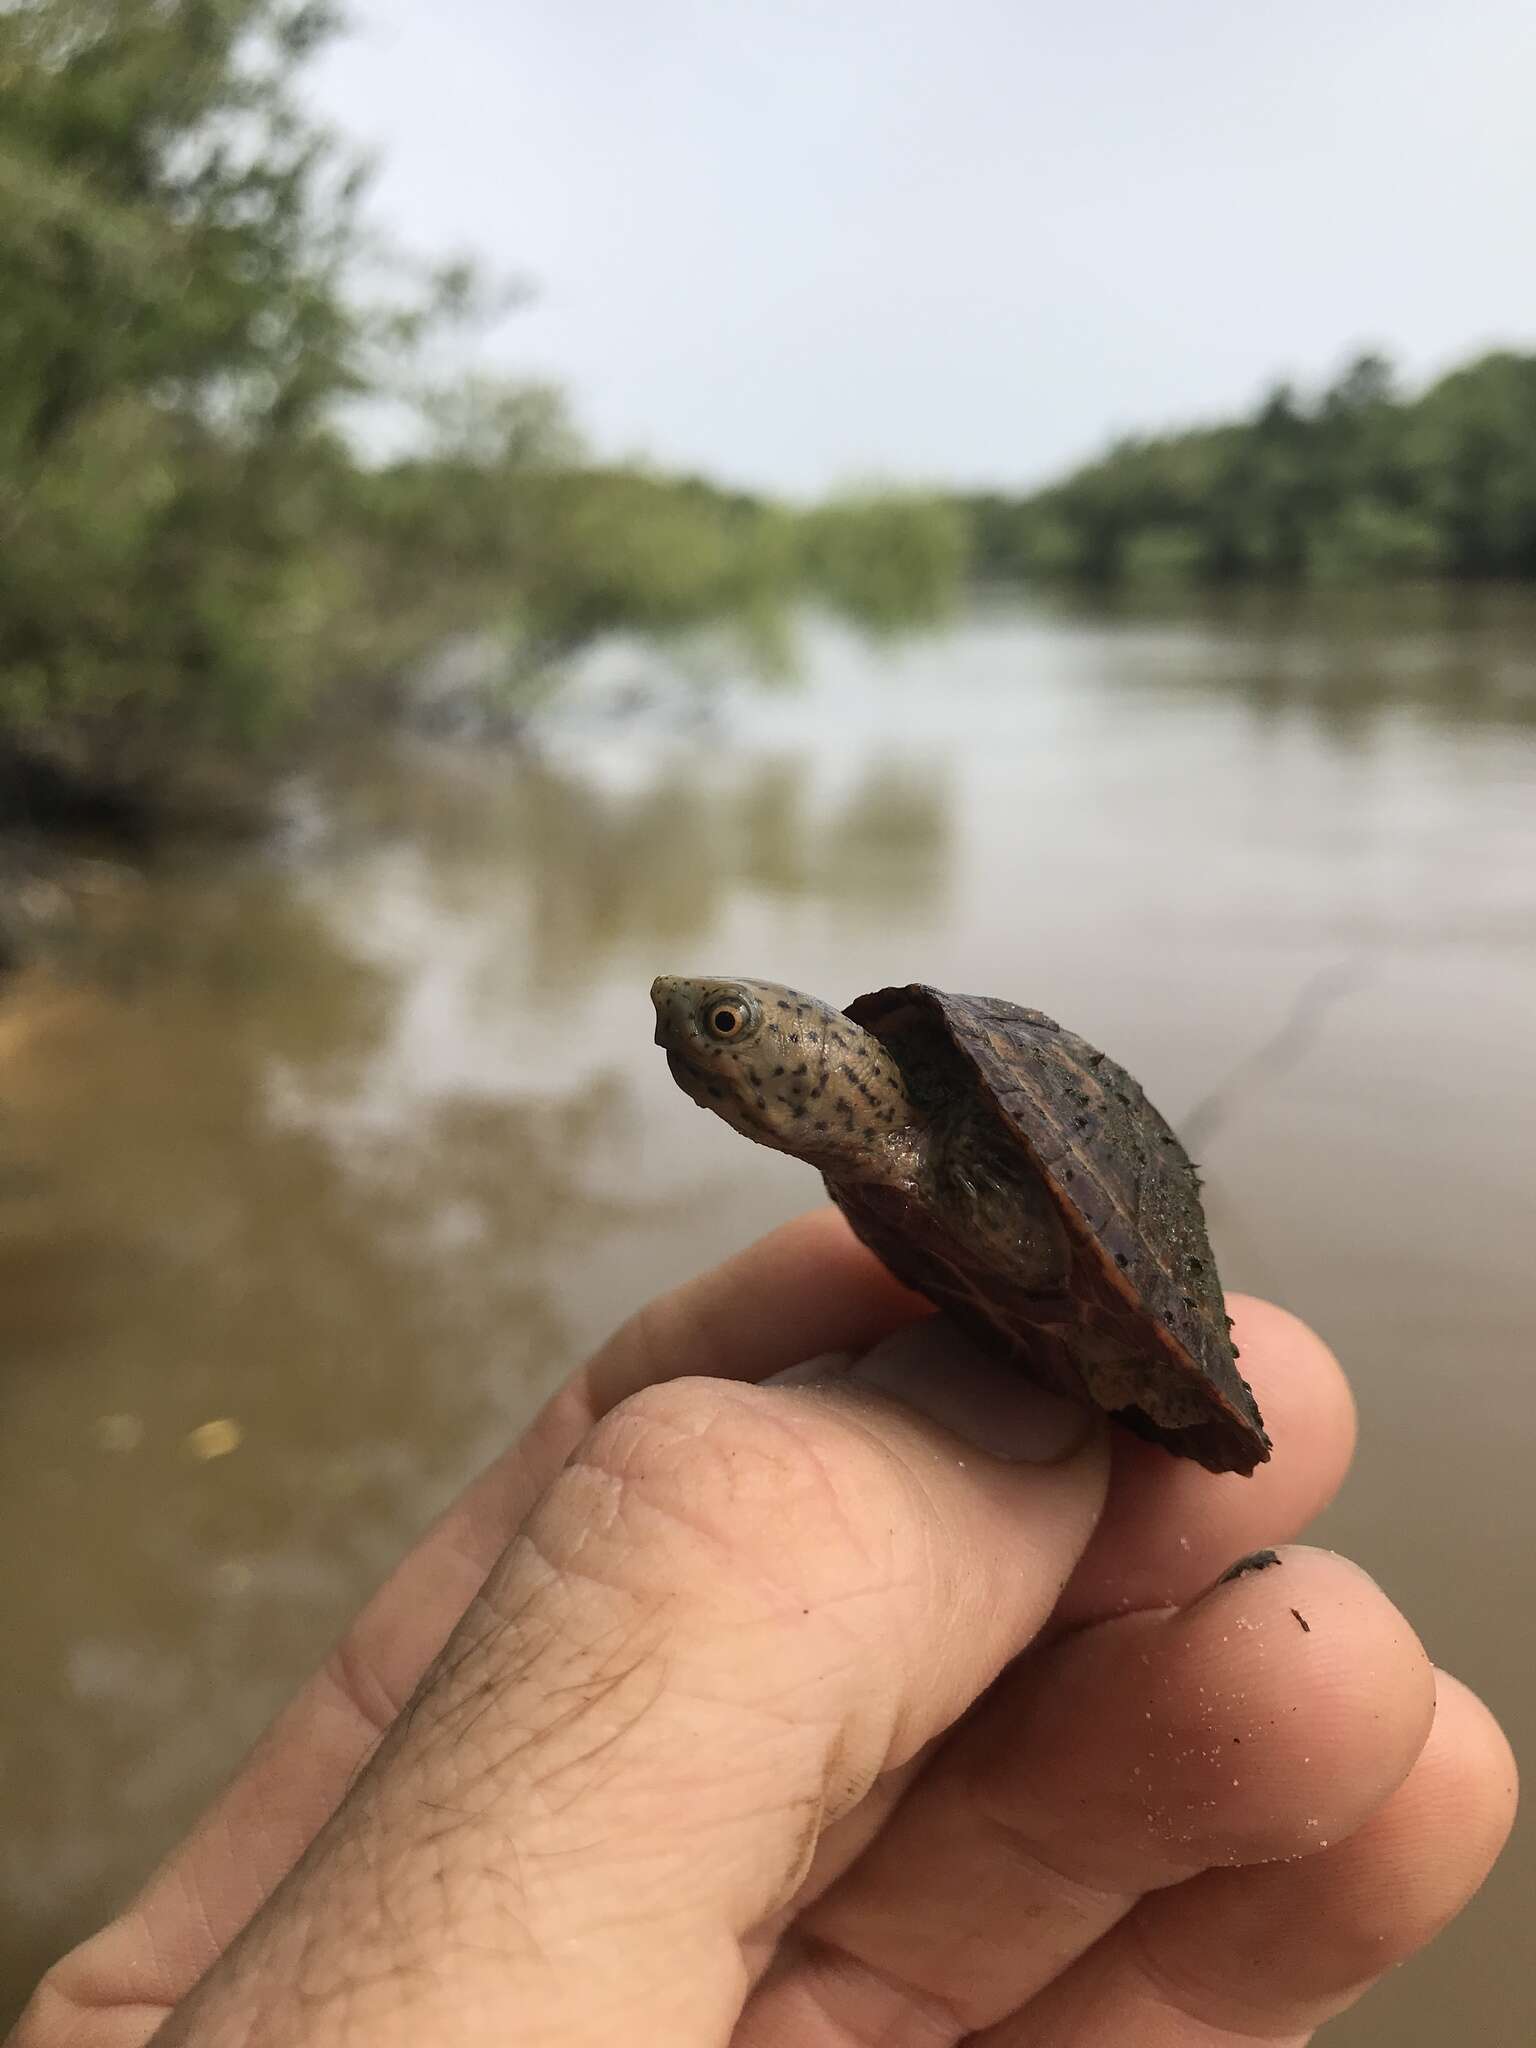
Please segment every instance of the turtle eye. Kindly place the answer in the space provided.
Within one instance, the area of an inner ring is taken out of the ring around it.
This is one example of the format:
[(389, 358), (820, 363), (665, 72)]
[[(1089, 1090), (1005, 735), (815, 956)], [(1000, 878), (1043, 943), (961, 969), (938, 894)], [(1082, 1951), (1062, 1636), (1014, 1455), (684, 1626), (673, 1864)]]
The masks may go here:
[(746, 1034), (751, 1015), (749, 1005), (736, 997), (714, 998), (706, 1005), (704, 1015), (706, 1026), (711, 1036), (723, 1042), (738, 1040)]

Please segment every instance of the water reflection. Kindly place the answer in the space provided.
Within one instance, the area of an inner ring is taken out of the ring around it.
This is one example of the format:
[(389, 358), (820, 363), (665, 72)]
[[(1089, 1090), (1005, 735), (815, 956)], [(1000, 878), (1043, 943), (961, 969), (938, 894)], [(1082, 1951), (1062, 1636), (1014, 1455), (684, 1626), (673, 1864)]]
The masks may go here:
[[(1344, 741), (1360, 736), (1380, 717), (1408, 710), (1451, 723), (1536, 724), (1536, 620), (1530, 595), (1520, 589), (1409, 585), (1394, 589), (1294, 592), (1251, 590), (1200, 594), (1130, 590), (1110, 597), (1056, 600), (1053, 609), (1064, 622), (1111, 627), (1121, 638), (1119, 676), (1129, 684), (1180, 679), (1188, 686), (1240, 693), (1261, 715), (1301, 709), (1323, 730)], [(999, 601), (1005, 617), (1016, 610), (1016, 599)]]
[[(1536, 1453), (1528, 1129), (1536, 1081), (1536, 738), (1522, 724), (1536, 637), (1508, 607), (1416, 616), (1409, 599), (1386, 622), (1217, 607), (1195, 615), (983, 611), (947, 638), (879, 656), (822, 633), (802, 692), (760, 701), (726, 692), (718, 720), (690, 733), (572, 718), (531, 757), (418, 743), (340, 762), (294, 793), (289, 837), (259, 856), (174, 860), (102, 896), (56, 964), (0, 986), (0, 1492), (13, 1557), (9, 1684), (0, 1703), (0, 1981), (11, 1993), (135, 1882), (409, 1537), (604, 1329), (638, 1301), (814, 1198), (805, 1169), (750, 1148), (679, 1100), (650, 1044), (650, 976), (730, 967), (841, 995), (913, 975), (1036, 1001), (1122, 1055), (1176, 1119), (1232, 1076), (1201, 1144), (1223, 1272), (1317, 1318), (1352, 1364), (1367, 1423), (1360, 1472), (1330, 1524), (1424, 1620), (1434, 1647), (1536, 1735), (1536, 1680), (1524, 1642), (1495, 1618), (1529, 1604), (1526, 1461)], [(1352, 2038), (1438, 2043), (1446, 2011), (1479, 2015), (1486, 2038), (1522, 2038), (1500, 1985), (1535, 1865), (1526, 1851), (1473, 1922)], [(1502, 1542), (1490, 1560), (1471, 1503), (1499, 1502)], [(1340, 992), (1287, 1039), (1300, 994), (1320, 985)]]
[(741, 894), (802, 895), (852, 911), (896, 901), (928, 902), (944, 886), (950, 829), (950, 790), (943, 764), (887, 754), (854, 761), (846, 788), (826, 790), (826, 759), (803, 744), (757, 756), (711, 745), (649, 753), (637, 745), (571, 765), (466, 754), (414, 744), (349, 763), (342, 776), (344, 832), (413, 849), (420, 857), (421, 917), (478, 920), (506, 927), (516, 912), (527, 915), (509, 958), (518, 983), (510, 996), (582, 983), (639, 934), (665, 952), (705, 936)]

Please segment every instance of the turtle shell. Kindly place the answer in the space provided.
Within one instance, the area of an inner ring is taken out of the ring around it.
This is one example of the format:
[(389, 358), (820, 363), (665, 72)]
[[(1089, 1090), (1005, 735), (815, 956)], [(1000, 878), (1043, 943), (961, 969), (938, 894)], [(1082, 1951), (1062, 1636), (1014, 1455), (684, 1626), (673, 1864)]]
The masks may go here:
[(829, 1180), (829, 1190), (856, 1230), (896, 1273), (940, 1306), (989, 1349), (1002, 1348), (1041, 1384), (1108, 1409), (1132, 1430), (1217, 1472), (1249, 1473), (1270, 1456), (1270, 1443), (1251, 1390), (1239, 1372), (1193, 1167), (1171, 1127), (1124, 1068), (1044, 1014), (995, 999), (957, 995), (916, 983), (859, 997), (846, 1014), (887, 1043), (921, 1107), (957, 1116), (953, 1148), (988, 1152), (1019, 1172), (1021, 1188), (1044, 1187), (1065, 1237), (1068, 1277), (1064, 1290), (1045, 1297), (946, 1228), (934, 1203), (886, 1189)]

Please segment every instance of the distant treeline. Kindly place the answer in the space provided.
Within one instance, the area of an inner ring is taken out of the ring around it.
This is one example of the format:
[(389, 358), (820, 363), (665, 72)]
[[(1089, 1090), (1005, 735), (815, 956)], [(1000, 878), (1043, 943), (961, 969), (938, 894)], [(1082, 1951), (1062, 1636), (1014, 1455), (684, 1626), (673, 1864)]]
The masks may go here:
[(1415, 398), (1399, 395), (1386, 360), (1363, 354), (1332, 384), (1310, 400), (1285, 383), (1272, 390), (1249, 419), (1172, 434), (1128, 439), (1058, 483), (1026, 496), (978, 494), (956, 500), (967, 519), (974, 573), (988, 581), (1075, 579), (1103, 586), (1143, 579), (1229, 584), (1383, 581), (1396, 578), (1536, 580), (1536, 355), (1500, 351), (1458, 369)]
[[(473, 315), (487, 296), (464, 266), (415, 271), (375, 245), (358, 212), (365, 179), (303, 106), (301, 72), (339, 25), (329, 0), (0, 0), (0, 813), (24, 763), (34, 789), (98, 779), (153, 787), (177, 760), (229, 757), (259, 739), (402, 701), (415, 666), (456, 635), (490, 636), (506, 650), (502, 692), (514, 705), (595, 634), (727, 628), (762, 668), (787, 664), (793, 610), (809, 594), (878, 632), (935, 617), (962, 583), (963, 521), (934, 499), (851, 495), (805, 513), (587, 455), (554, 392), (466, 381), (423, 389), (424, 337)], [(370, 463), (344, 428), (360, 402), (383, 400), (418, 423), (398, 460)], [(387, 279), (393, 303), (368, 302), (361, 279)]]

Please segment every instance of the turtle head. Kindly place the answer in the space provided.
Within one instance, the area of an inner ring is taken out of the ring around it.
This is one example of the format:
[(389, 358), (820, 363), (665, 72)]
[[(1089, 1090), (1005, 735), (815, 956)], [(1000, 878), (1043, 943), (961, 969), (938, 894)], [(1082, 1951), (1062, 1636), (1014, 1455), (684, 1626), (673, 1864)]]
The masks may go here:
[(753, 980), (661, 977), (652, 985), (657, 1044), (665, 1048), (672, 1077), (690, 1098), (756, 1142), (804, 1159), (835, 1178), (878, 1180), (907, 1177), (918, 1119), (897, 1066), (884, 1044), (838, 1009), (783, 985)]

